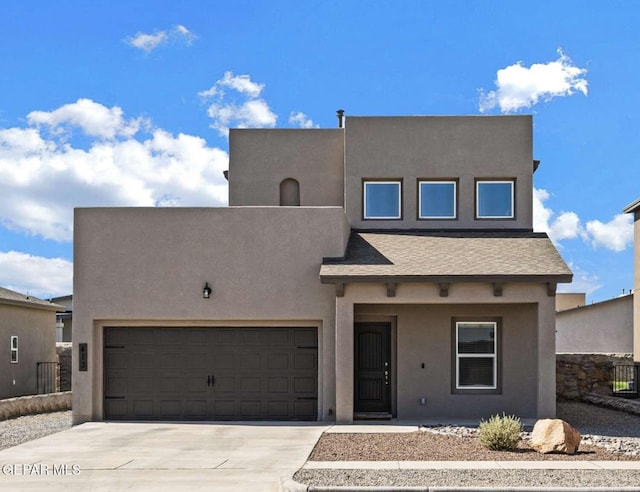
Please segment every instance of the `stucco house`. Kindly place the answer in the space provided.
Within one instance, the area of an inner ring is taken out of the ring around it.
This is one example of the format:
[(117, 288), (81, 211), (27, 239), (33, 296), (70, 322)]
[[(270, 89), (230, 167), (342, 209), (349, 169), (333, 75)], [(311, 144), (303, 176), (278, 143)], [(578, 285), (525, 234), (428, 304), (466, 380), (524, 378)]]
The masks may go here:
[(585, 304), (583, 293), (581, 303), (577, 304), (571, 303), (581, 294), (557, 294), (558, 298), (566, 297), (560, 307), (556, 302), (556, 353), (588, 353), (633, 354), (633, 311), (634, 295), (631, 291), (615, 298), (591, 304)]
[(53, 302), (62, 306), (64, 308), (56, 314), (56, 342), (60, 343), (73, 341), (72, 340), (73, 310), (73, 295), (68, 295), (51, 298)]
[(0, 287), (0, 399), (54, 391), (51, 382), (53, 364), (40, 366), (40, 389), (38, 385), (38, 363), (56, 363), (55, 323), (56, 311), (60, 306), (50, 302)]
[(539, 162), (532, 159), (532, 117), (522, 116), (347, 117), (340, 112), (336, 129), (234, 129), (230, 130), (229, 208), (96, 208), (75, 210), (73, 422), (108, 419), (147, 420), (314, 420), (348, 422), (362, 418), (478, 418), (501, 412), (532, 418), (555, 416), (555, 295), (557, 283), (570, 282), (573, 275), (546, 235), (532, 232), (532, 179)]
[(634, 220), (634, 293), (633, 324), (634, 328), (633, 345), (634, 360), (637, 366), (640, 366), (640, 295), (635, 295), (636, 292), (640, 292), (640, 204), (640, 198), (624, 208), (624, 213), (629, 213), (633, 214)]

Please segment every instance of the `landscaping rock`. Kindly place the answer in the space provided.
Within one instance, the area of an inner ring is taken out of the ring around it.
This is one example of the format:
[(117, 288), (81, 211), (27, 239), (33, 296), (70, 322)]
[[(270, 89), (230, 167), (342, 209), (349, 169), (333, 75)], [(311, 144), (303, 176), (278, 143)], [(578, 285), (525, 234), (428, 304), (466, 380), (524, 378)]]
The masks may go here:
[(581, 439), (580, 433), (568, 423), (560, 419), (543, 419), (537, 421), (532, 432), (530, 444), (532, 448), (542, 454), (555, 453), (574, 454), (578, 449)]

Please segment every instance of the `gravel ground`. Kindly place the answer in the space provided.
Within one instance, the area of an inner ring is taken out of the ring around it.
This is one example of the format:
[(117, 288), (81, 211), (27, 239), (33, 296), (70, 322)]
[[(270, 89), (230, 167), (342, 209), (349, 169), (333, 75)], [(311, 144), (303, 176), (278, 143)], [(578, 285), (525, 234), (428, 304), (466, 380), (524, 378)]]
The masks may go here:
[(71, 428), (72, 424), (72, 411), (63, 411), (44, 414), (30, 415), (2, 421), (0, 421), (0, 450), (18, 445), (25, 442), (36, 439)]
[[(541, 455), (529, 449), (526, 443), (527, 433), (523, 434), (525, 440), (516, 452), (495, 452), (484, 449), (477, 442), (475, 429), (463, 427), (424, 428), (421, 432), (389, 434), (324, 434), (311, 454), (310, 460), (332, 461), (336, 460), (355, 461), (364, 460), (421, 461), (456, 460), (527, 461), (640, 460), (640, 417), (617, 411), (579, 403), (558, 403), (557, 416), (570, 423), (582, 433), (583, 439), (577, 455)], [(322, 470), (302, 469), (293, 476), (295, 480), (304, 484), (334, 486), (354, 485), (371, 486), (475, 486), (530, 487), (640, 487), (640, 471), (636, 470), (373, 470)]]

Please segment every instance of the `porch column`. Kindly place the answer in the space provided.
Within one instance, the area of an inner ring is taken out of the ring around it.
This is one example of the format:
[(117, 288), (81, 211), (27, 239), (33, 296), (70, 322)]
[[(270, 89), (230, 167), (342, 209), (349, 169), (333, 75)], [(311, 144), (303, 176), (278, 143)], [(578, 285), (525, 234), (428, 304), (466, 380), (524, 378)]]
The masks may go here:
[(354, 349), (354, 324), (353, 303), (345, 297), (336, 297), (336, 323), (335, 330), (336, 334), (335, 338), (336, 348), (335, 353), (336, 375), (336, 423), (351, 423), (353, 420), (353, 396), (354, 386), (353, 377), (354, 369), (353, 365)]
[(549, 296), (545, 295), (540, 297), (538, 305), (538, 380), (537, 403), (537, 418), (555, 418), (556, 408), (556, 366), (555, 343), (555, 296)]

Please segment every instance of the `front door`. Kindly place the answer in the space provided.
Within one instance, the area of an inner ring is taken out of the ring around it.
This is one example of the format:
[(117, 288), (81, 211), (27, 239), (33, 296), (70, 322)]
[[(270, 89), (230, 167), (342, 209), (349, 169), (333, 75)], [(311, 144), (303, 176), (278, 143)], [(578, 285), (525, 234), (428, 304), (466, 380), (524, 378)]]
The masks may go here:
[(354, 413), (391, 413), (390, 383), (391, 379), (391, 323), (356, 323), (354, 329)]

